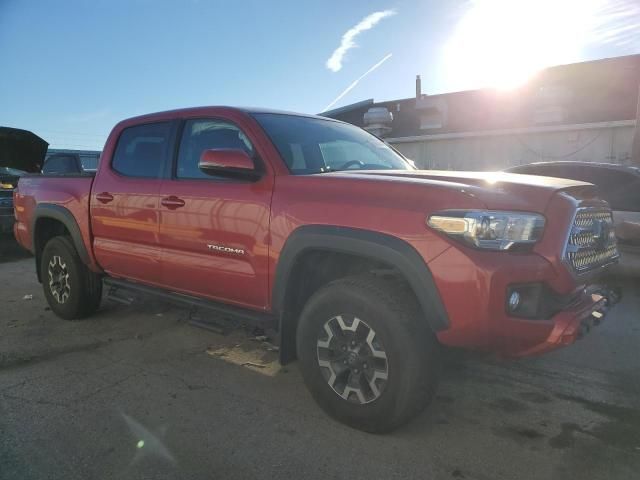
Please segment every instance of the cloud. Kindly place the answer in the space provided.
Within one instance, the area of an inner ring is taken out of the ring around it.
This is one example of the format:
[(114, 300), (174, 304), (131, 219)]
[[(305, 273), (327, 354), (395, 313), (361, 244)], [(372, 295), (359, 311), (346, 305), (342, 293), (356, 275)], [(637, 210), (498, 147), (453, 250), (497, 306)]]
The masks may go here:
[(321, 111), (324, 112), (328, 110), (354, 88), (357, 86), (360, 81), (379, 67), (393, 55), (390, 53), (383, 58), (366, 71), (364, 74), (359, 77), (354, 81), (341, 93), (330, 103)]
[(331, 56), (326, 63), (326, 67), (333, 72), (341, 71), (343, 59), (348, 50), (356, 46), (355, 39), (359, 34), (374, 27), (379, 22), (385, 18), (396, 14), (396, 10), (385, 10), (381, 11), (375, 12), (367, 16), (358, 23), (343, 34), (339, 47), (335, 49)]

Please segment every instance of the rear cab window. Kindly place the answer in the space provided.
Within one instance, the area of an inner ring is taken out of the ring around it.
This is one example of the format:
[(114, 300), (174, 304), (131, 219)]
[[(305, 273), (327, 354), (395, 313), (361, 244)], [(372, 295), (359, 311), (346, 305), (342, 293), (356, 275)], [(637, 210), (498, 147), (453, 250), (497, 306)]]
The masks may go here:
[(88, 155), (80, 154), (80, 160), (83, 171), (91, 172), (95, 172), (97, 170), (99, 159), (99, 155)]
[(74, 155), (54, 155), (47, 159), (43, 167), (42, 172), (44, 174), (60, 175), (65, 174), (80, 174), (81, 172), (78, 166), (77, 160)]
[(123, 176), (142, 178), (161, 178), (170, 153), (170, 147), (173, 128), (173, 122), (167, 121), (133, 126), (127, 128), (122, 131), (118, 140), (111, 164), (112, 169)]

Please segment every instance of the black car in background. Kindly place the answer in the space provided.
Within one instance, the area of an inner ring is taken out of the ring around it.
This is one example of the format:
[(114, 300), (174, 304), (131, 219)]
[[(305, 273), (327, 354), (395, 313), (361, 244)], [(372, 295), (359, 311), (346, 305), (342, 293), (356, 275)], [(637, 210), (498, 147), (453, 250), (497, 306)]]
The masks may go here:
[(621, 259), (617, 268), (618, 272), (635, 276), (640, 276), (640, 168), (615, 164), (583, 162), (561, 161), (557, 162), (543, 162), (517, 166), (507, 169), (506, 172), (564, 178), (587, 182), (597, 186), (601, 196), (610, 204), (613, 211), (615, 230), (621, 255)]
[(13, 191), (17, 184), (20, 177), (28, 173), (39, 173), (42, 167), (49, 144), (44, 140), (30, 131), (8, 127), (0, 127), (0, 233), (12, 232), (14, 222), (13, 199)]
[(27, 173), (26, 172), (16, 169), (5, 167), (0, 167), (0, 233), (7, 233), (12, 231), (14, 220), (13, 191), (17, 185), (19, 178)]

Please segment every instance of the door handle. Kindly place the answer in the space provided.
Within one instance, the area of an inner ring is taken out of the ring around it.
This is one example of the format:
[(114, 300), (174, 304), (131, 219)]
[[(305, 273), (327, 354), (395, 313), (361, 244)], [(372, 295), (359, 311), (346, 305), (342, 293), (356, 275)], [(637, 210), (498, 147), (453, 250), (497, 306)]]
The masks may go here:
[(175, 209), (182, 207), (185, 205), (185, 201), (175, 196), (168, 196), (170, 197), (166, 197), (161, 200), (161, 204), (165, 207), (172, 210)]
[(103, 193), (96, 194), (96, 199), (102, 203), (106, 204), (114, 200), (114, 199), (113, 195), (112, 195), (107, 192), (101, 192)]

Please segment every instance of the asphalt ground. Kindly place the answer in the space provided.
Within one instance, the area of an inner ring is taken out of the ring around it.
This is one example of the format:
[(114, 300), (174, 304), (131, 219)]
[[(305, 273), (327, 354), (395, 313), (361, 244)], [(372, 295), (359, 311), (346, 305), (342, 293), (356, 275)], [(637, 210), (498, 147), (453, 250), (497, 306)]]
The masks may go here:
[(640, 479), (640, 282), (624, 282), (625, 297), (600, 326), (576, 344), (541, 357), (508, 362), (472, 357), (450, 356), (435, 401), (422, 415), (403, 428), (383, 436), (355, 431), (328, 418), (315, 404), (303, 385), (296, 363), (280, 368), (271, 344), (255, 337), (255, 332), (241, 328), (222, 334), (190, 326), (187, 311), (149, 300), (126, 306), (106, 300), (96, 316), (74, 323), (58, 319), (49, 311), (35, 276), (33, 261), (5, 238), (0, 241), (0, 479), (177, 479), (326, 478), (515, 479)]

